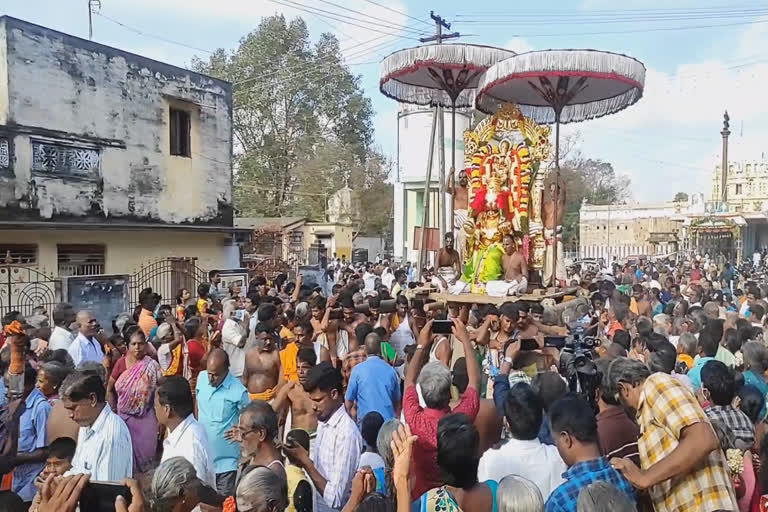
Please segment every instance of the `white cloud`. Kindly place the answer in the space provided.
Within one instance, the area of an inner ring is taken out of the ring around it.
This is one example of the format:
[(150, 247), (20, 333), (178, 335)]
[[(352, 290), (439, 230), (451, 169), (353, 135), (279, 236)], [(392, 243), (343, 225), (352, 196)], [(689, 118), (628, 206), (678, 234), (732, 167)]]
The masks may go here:
[(517, 53), (524, 53), (530, 51), (534, 49), (527, 40), (521, 37), (514, 37), (505, 43), (502, 47), (507, 49), (512, 50)]

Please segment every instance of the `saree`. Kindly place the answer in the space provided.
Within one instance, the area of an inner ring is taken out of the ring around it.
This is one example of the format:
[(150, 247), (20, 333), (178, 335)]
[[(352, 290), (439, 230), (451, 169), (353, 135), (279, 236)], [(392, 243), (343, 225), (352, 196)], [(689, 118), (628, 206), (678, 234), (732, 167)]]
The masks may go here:
[(134, 471), (138, 473), (144, 472), (150, 469), (156, 453), (158, 425), (153, 406), (153, 400), (158, 381), (162, 374), (159, 364), (147, 355), (144, 358), (122, 373), (115, 382), (115, 389), (117, 396), (117, 413), (124, 421), (129, 430), (132, 439)]

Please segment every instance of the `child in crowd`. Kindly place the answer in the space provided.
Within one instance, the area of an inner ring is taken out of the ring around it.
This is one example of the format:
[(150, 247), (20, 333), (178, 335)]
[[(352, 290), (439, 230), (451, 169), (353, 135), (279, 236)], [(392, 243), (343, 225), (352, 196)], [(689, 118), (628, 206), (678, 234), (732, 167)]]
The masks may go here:
[(41, 496), (39, 490), (48, 476), (53, 475), (57, 477), (63, 476), (66, 472), (72, 468), (72, 462), (75, 452), (76, 446), (76, 442), (72, 439), (68, 437), (60, 437), (52, 442), (48, 448), (49, 453), (43, 470), (35, 481), (35, 485), (38, 489), (29, 511), (36, 512), (41, 502)]

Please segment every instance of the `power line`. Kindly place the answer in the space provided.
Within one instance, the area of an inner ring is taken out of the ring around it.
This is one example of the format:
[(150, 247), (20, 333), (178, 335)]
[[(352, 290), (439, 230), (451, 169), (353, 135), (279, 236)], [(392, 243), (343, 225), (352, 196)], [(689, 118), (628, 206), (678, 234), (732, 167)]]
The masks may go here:
[[(758, 3), (737, 5), (729, 4), (725, 4), (718, 6), (694, 7), (641, 8), (603, 9), (575, 10), (541, 11), (503, 11), (495, 12), (493, 16), (503, 15), (526, 16), (534, 15), (549, 16), (559, 16), (578, 15), (582, 14), (589, 15), (601, 15), (624, 14), (629, 12), (640, 13), (654, 13), (695, 12), (710, 11), (734, 10), (756, 8), (765, 8), (764, 2), (756, 2)], [(457, 13), (455, 17), (474, 17), (479, 16), (476, 11), (471, 13)]]
[[(693, 21), (717, 19), (718, 20), (748, 18), (756, 18), (768, 14), (768, 9), (761, 9), (760, 11), (745, 13), (731, 12), (719, 14), (711, 14), (695, 16), (628, 16), (605, 19), (581, 18), (577, 16), (568, 18), (531, 19), (523, 21), (527, 25), (612, 25), (624, 23), (645, 23), (656, 22), (663, 23), (675, 21)], [(470, 24), (507, 25), (512, 18), (498, 17), (491, 18), (482, 18), (460, 19), (456, 23)]]
[(149, 33), (123, 23), (98, 11), (93, 11), (93, 14), (101, 17), (126, 29), (143, 36), (160, 40), (170, 44), (172, 44), (208, 54), (212, 54), (215, 52), (201, 48), (193, 46), (177, 41), (166, 38), (155, 34)]
[[(561, 25), (577, 25), (586, 24), (595, 25), (610, 24), (656, 22), (689, 21), (716, 19), (754, 18), (768, 14), (768, 8), (749, 12), (737, 12), (711, 13), (696, 15), (675, 15), (623, 16), (608, 18), (598, 18), (574, 16), (565, 18), (549, 17), (527, 19), (523, 22), (528, 25), (554, 24)], [(457, 20), (457, 23), (468, 24), (487, 24), (491, 25), (508, 24), (512, 17), (497, 16), (492, 18), (477, 17)]]
[(407, 29), (409, 31), (418, 34), (416, 35), (421, 35), (425, 32), (423, 30), (409, 29), (403, 25), (398, 24), (381, 18), (372, 16), (366, 13), (348, 8), (335, 3), (328, 0), (317, 0), (323, 3), (327, 4), (346, 11), (362, 15), (362, 16), (383, 22), (391, 26), (396, 29), (399, 28), (403, 30)]
[[(278, 83), (283, 83), (287, 80), (298, 78), (317, 69), (321, 68), (325, 65), (333, 64), (336, 55), (329, 55), (319, 63), (312, 63), (307, 65), (302, 69), (297, 67), (295, 73), (282, 77)], [(345, 59), (358, 58), (368, 55), (376, 51), (395, 44), (400, 37), (396, 36), (388, 36), (395, 37), (395, 40), (376, 44), (369, 48), (361, 48), (353, 52), (349, 55), (338, 60), (344, 61)], [(237, 86), (254, 81), (263, 81), (267, 79), (281, 74), (284, 71), (276, 71), (269, 74), (250, 77), (237, 82), (233, 85)], [(265, 86), (259, 87), (258, 85), (254, 88), (248, 88), (239, 91), (234, 94), (241, 94), (253, 90), (259, 90)], [(376, 40), (381, 39), (387, 36), (382, 36), (361, 44), (365, 47)]]
[(387, 10), (391, 12), (399, 14), (407, 17), (413, 20), (418, 22), (423, 23), (432, 28), (433, 24), (423, 19), (417, 18), (406, 13), (379, 3), (373, 0), (363, 0), (369, 3), (377, 6)]
[[(272, 2), (285, 7), (289, 7), (301, 11), (314, 14), (321, 16), (350, 25), (365, 29), (371, 31), (389, 35), (392, 32), (385, 32), (379, 29), (376, 29), (371, 26), (362, 25), (358, 23), (368, 23), (369, 25), (378, 26), (393, 30), (392, 26), (381, 24), (376, 22), (372, 22), (341, 14), (313, 7), (307, 6), (291, 0), (269, 0)], [(418, 40), (416, 37), (408, 37), (411, 39)]]
[(735, 23), (707, 25), (669, 27), (661, 27), (645, 29), (630, 29), (610, 31), (590, 32), (564, 33), (557, 33), (543, 34), (539, 33), (533, 34), (510, 34), (510, 37), (520, 37), (524, 38), (545, 37), (578, 36), (611, 35), (618, 34), (643, 33), (666, 31), (677, 31), (738, 26), (751, 25), (768, 23), (768, 20), (754, 20), (756, 21)]

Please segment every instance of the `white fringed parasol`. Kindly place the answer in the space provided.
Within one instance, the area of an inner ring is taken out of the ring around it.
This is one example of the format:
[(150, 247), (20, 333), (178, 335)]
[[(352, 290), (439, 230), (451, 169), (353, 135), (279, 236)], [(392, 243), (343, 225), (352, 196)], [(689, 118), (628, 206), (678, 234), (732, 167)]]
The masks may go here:
[(488, 46), (465, 44), (435, 44), (406, 49), (395, 52), (384, 59), (381, 64), (380, 89), (384, 95), (399, 102), (423, 105), (465, 108), (474, 106), (474, 90), (477, 86), (480, 74), (496, 63), (515, 55), (512, 51)]
[(486, 113), (493, 113), (505, 103), (516, 103), (523, 114), (539, 123), (555, 124), (555, 166), (556, 173), (554, 202), (555, 206), (555, 219), (560, 184), (559, 147), (560, 124), (591, 119), (615, 113), (635, 103), (642, 97), (646, 68), (640, 61), (622, 54), (593, 50), (544, 50), (524, 53), (509, 58), (490, 67), (480, 78), (476, 95), (476, 108)]
[(646, 68), (639, 60), (620, 54), (594, 50), (543, 50), (520, 54), (498, 63), (488, 69), (480, 78), (476, 98), (476, 108), (486, 113), (493, 113), (505, 103), (516, 103), (523, 114), (539, 123), (556, 124), (556, 164), (559, 164), (559, 124), (596, 118), (617, 112), (637, 102), (642, 97)]
[[(380, 91), (386, 96), (400, 102), (434, 107), (434, 113), (425, 185), (422, 238), (419, 260), (419, 271), (422, 267), (426, 240), (426, 223), (429, 205), (429, 186), (437, 119), (440, 118), (440, 135), (442, 139), (442, 107), (452, 107), (452, 139), (451, 166), (455, 171), (455, 112), (457, 107), (465, 108), (474, 106), (474, 91), (483, 72), (496, 63), (515, 55), (513, 51), (488, 46), (467, 44), (433, 44), (396, 51), (381, 62)], [(441, 197), (444, 197), (445, 178), (442, 164), (443, 153), (441, 149), (440, 186)], [(444, 208), (441, 213), (441, 229), (447, 230)]]

